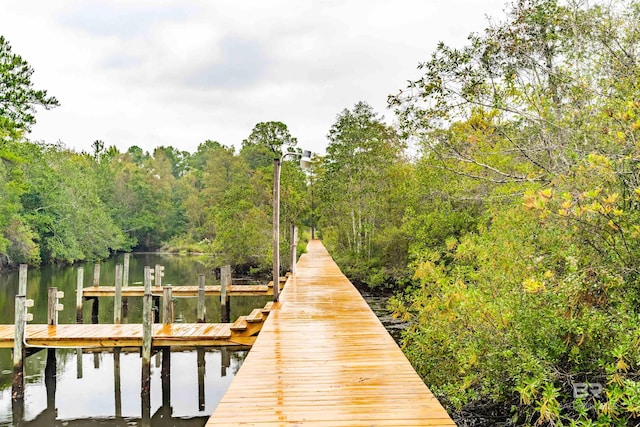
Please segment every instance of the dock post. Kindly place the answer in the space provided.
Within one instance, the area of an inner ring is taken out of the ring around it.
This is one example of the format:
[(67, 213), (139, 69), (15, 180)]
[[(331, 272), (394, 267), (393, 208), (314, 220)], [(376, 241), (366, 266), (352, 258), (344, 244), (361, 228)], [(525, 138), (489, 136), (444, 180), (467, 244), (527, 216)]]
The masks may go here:
[(161, 375), (162, 399), (162, 407), (170, 409), (168, 410), (170, 416), (171, 398), (170, 377), (171, 355), (171, 351), (170, 347), (164, 347), (162, 350)]
[(228, 289), (231, 284), (231, 265), (226, 265), (221, 268), (221, 293), (220, 297), (221, 311), (221, 322), (226, 323), (230, 321), (229, 316), (230, 312), (229, 308), (230, 304), (229, 297), (227, 294)]
[(174, 311), (172, 295), (172, 285), (164, 285), (163, 288), (163, 313), (162, 320), (163, 324), (167, 325), (173, 323), (174, 317)]
[(77, 348), (76, 351), (76, 373), (77, 379), (79, 379), (83, 378), (83, 353), (81, 348)]
[(97, 297), (92, 297), (92, 315), (91, 313), (92, 324), (98, 324), (99, 322), (99, 298)]
[(25, 351), (24, 344), (26, 321), (26, 304), (25, 306), (27, 287), (27, 264), (21, 264), (19, 268), (19, 285), (18, 294), (15, 298), (15, 311), (13, 360), (12, 400), (15, 404), (13, 406), (14, 417), (17, 417), (18, 422), (21, 422), (24, 415), (24, 390), (25, 386), (24, 379), (24, 367)]
[(205, 298), (205, 275), (201, 273), (198, 277), (198, 288), (197, 311), (197, 323), (204, 323), (206, 315)]
[[(130, 258), (130, 253), (124, 253), (123, 280), (123, 287), (129, 287)], [(128, 297), (122, 297), (122, 316), (125, 323), (127, 323), (128, 313)]]
[(125, 253), (124, 255), (124, 259), (123, 264), (124, 262), (123, 269), (123, 286), (125, 287), (129, 286), (129, 282), (130, 262), (130, 253)]
[(164, 277), (164, 266), (157, 264), (156, 263), (154, 271), (155, 283), (156, 288), (157, 287), (162, 287), (162, 277)]
[(47, 357), (45, 369), (45, 385), (47, 397), (47, 406), (51, 411), (55, 406), (56, 380), (57, 374), (57, 363), (56, 358), (55, 349), (48, 348)]
[(122, 417), (122, 403), (121, 382), (121, 378), (120, 355), (121, 351), (120, 348), (114, 348), (113, 352), (114, 364), (114, 388), (115, 410), (115, 417), (118, 418)]
[(297, 258), (298, 231), (298, 227), (291, 221), (290, 230), (290, 270), (292, 274), (295, 274)]
[[(92, 299), (92, 323), (95, 324), (99, 323), (99, 299), (100, 298), (96, 297)], [(100, 274), (101, 266), (98, 262), (94, 266), (93, 283), (92, 281), (93, 286), (98, 287), (100, 283)]]
[(205, 408), (205, 388), (204, 384), (205, 370), (205, 353), (204, 348), (198, 346), (197, 351), (197, 366), (198, 388), (198, 407), (199, 411), (203, 411)]
[(77, 277), (76, 300), (76, 321), (79, 325), (83, 323), (83, 286), (84, 268), (80, 266), (77, 271)]
[(146, 411), (150, 411), (150, 390), (151, 368), (151, 350), (152, 328), (152, 311), (151, 313), (152, 303), (151, 283), (152, 279), (151, 270), (147, 265), (144, 269), (144, 286), (143, 309), (143, 332), (142, 355), (142, 377), (141, 392), (142, 399), (143, 419)]
[[(23, 343), (25, 332), (26, 315), (25, 300), (25, 295), (17, 295), (15, 298), (15, 328), (13, 354), (13, 369), (12, 392), (12, 397), (13, 401), (23, 400), (24, 396), (24, 365), (25, 351)], [(20, 271), (22, 274), (22, 265)]]
[(117, 264), (115, 270), (115, 285), (114, 308), (114, 324), (121, 324), (122, 314), (122, 295), (123, 267), (121, 264)]
[[(55, 406), (56, 371), (57, 370), (56, 353), (56, 348), (47, 348), (47, 358), (45, 372), (45, 383), (47, 390), (47, 396), (48, 404), (51, 397)], [(56, 326), (58, 323), (58, 312), (62, 310), (62, 306), (59, 302), (62, 292), (58, 292), (57, 287), (50, 287), (48, 290), (48, 309), (47, 324), (50, 326)]]
[(93, 282), (93, 286), (99, 286), (100, 282), (100, 273), (101, 267), (99, 263), (95, 263), (94, 268)]
[(55, 399), (57, 384), (57, 369), (56, 350), (53, 348), (48, 348), (47, 351), (47, 358), (45, 368), (45, 373), (44, 377), (47, 400), (47, 408), (50, 414), (55, 412)]
[(57, 302), (57, 287), (48, 287), (48, 303), (47, 324), (50, 326), (57, 325), (57, 312), (56, 308)]
[(230, 355), (228, 354), (227, 347), (222, 346), (224, 347), (221, 347), (221, 377), (225, 377), (227, 373), (227, 368), (231, 367), (230, 366)]

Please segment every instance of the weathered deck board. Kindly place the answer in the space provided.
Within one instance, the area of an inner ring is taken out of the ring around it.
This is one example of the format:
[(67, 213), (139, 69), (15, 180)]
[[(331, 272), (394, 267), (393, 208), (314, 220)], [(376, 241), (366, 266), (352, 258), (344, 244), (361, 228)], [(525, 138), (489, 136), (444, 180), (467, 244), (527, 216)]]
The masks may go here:
[(295, 276), (290, 278), (280, 298), (280, 303), (272, 310), (246, 360), (206, 426), (365, 426), (455, 426), (453, 422), (413, 369), (406, 358), (355, 288), (342, 273), (319, 241), (312, 241), (297, 265)]
[[(227, 296), (266, 296), (273, 295), (273, 288), (267, 285), (231, 285), (227, 287)], [(83, 288), (83, 295), (85, 298), (96, 297), (111, 297), (115, 295), (115, 286), (89, 286)], [(198, 293), (198, 286), (179, 285), (181, 286), (172, 286), (172, 297), (197, 297)], [(122, 297), (142, 297), (144, 294), (144, 287), (136, 285), (122, 287)], [(220, 295), (220, 285), (214, 285), (212, 286), (205, 286), (205, 296), (213, 296)], [(151, 288), (152, 296), (163, 296), (163, 288), (155, 286)]]
[[(142, 324), (123, 324), (119, 325), (105, 324), (66, 324), (55, 326), (29, 324), (26, 328), (26, 340), (29, 346), (40, 347), (56, 346), (65, 347), (140, 347), (142, 343)], [(255, 336), (232, 336), (229, 323), (215, 324), (200, 323), (198, 324), (175, 324), (167, 325), (157, 324), (153, 326), (152, 346), (216, 346), (239, 345), (251, 345), (255, 340)], [(0, 348), (13, 348), (14, 325), (0, 325)]]

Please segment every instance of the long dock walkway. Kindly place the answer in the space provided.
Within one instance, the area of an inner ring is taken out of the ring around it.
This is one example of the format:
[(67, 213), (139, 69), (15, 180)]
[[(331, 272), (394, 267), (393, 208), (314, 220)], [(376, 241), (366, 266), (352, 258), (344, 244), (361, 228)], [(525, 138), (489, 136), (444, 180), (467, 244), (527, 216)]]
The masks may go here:
[(455, 426), (453, 422), (414, 370), (399, 348), (356, 289), (341, 272), (320, 241), (310, 242), (280, 297), (280, 302), (270, 314), (244, 363), (207, 424), (209, 426)]

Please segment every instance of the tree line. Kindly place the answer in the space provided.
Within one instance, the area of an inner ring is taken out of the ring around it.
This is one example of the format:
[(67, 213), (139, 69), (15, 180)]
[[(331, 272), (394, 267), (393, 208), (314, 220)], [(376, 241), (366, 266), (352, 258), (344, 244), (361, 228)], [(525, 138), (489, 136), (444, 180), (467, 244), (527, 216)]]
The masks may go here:
[[(326, 155), (316, 157), (306, 176), (294, 162), (284, 162), (282, 186), (282, 221), (314, 227), (347, 275), (355, 282), (397, 293), (390, 301), (390, 310), (410, 324), (403, 336), (403, 351), (432, 390), (455, 414), (478, 412), (490, 420), (518, 425), (625, 426), (640, 416), (640, 276), (640, 2), (634, 0), (595, 1), (517, 0), (507, 5), (503, 21), (490, 21), (484, 32), (470, 35), (466, 45), (457, 49), (440, 42), (429, 59), (419, 65), (421, 75), (388, 99), (398, 125), (391, 126), (364, 101), (340, 112), (329, 130)], [(207, 140), (193, 154), (162, 146), (149, 155), (136, 146), (123, 153), (96, 140), (93, 153), (72, 153), (61, 146), (28, 143), (23, 136), (31, 122), (1, 112), (0, 183), (4, 196), (0, 201), (0, 262), (68, 262), (105, 256), (112, 251), (162, 247), (210, 253), (233, 264), (269, 269), (272, 162), (274, 151), (297, 144), (282, 122), (258, 123), (238, 151)], [(30, 105), (54, 106), (57, 101), (43, 92)]]

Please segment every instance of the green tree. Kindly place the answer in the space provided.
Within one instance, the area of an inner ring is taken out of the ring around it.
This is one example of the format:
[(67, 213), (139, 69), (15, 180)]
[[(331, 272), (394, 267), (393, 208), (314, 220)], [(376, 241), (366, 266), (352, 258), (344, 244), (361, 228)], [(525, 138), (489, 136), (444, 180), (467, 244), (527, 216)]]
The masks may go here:
[(47, 91), (34, 89), (31, 79), (33, 70), (22, 57), (12, 52), (10, 44), (4, 37), (0, 35), (0, 119), (0, 127), (8, 129), (15, 128), (28, 131), (32, 125), (36, 122), (34, 114), (37, 106), (48, 109), (59, 106), (57, 98), (47, 95)]
[(324, 238), (336, 255), (345, 257), (343, 265), (353, 267), (350, 276), (355, 279), (367, 281), (373, 285), (382, 284), (390, 275), (383, 270), (391, 265), (385, 257), (396, 258), (397, 252), (384, 250), (399, 244), (402, 270), (406, 264), (406, 242), (400, 229), (406, 200), (400, 195), (403, 181), (407, 175), (403, 173), (403, 151), (405, 146), (391, 127), (387, 126), (368, 104), (359, 101), (352, 110), (343, 110), (330, 130), (328, 137), (330, 142), (317, 177), (315, 186), (320, 197), (319, 214)]
[(267, 167), (272, 164), (275, 154), (278, 159), (282, 153), (288, 151), (297, 145), (297, 139), (291, 135), (286, 124), (279, 122), (272, 121), (268, 122), (261, 122), (255, 125), (247, 139), (243, 140), (242, 145), (241, 153), (248, 163), (250, 169), (257, 169), (260, 167)]

